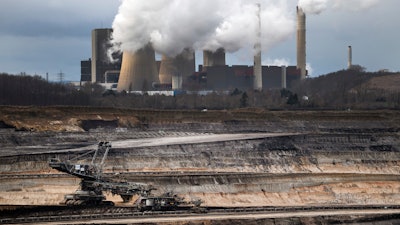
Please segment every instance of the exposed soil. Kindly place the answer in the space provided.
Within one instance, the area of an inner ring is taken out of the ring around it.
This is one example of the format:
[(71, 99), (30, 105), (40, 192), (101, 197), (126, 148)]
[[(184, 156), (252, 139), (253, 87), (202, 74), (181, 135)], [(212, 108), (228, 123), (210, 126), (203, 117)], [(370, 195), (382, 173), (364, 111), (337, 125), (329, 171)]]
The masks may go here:
[[(111, 141), (114, 147), (107, 158), (105, 172), (113, 179), (149, 183), (157, 186), (159, 193), (171, 191), (187, 199), (200, 198), (209, 206), (319, 205), (400, 204), (400, 111), (268, 111), (256, 109), (225, 111), (166, 111), (56, 107), (48, 108), (20, 107), (1, 107), (0, 112), (0, 205), (56, 205), (62, 200), (64, 195), (72, 192), (79, 186), (79, 180), (52, 170), (48, 165), (49, 158), (56, 157), (67, 160), (96, 147), (96, 143), (101, 140)], [(291, 220), (295, 224), (336, 224), (333, 218), (317, 218), (307, 222)], [(287, 224), (282, 221), (256, 220), (249, 224)], [(116, 195), (107, 197), (118, 204), (122, 202)], [(349, 218), (350, 223), (361, 223), (355, 218)], [(386, 217), (388, 222), (399, 219)], [(209, 221), (202, 224), (222, 224)]]

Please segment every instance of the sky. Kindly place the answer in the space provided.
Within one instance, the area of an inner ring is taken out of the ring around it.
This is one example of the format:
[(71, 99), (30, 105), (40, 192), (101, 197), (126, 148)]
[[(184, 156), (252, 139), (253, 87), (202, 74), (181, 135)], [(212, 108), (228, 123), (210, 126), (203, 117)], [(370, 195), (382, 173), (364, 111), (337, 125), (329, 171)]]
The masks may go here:
[[(48, 72), (50, 80), (57, 80), (60, 72), (64, 73), (64, 80), (80, 81), (80, 61), (91, 57), (91, 30), (97, 28), (109, 28), (118, 24), (115, 16), (124, 14), (119, 9), (122, 2), (117, 0), (0, 0), (0, 72), (15, 74), (26, 73), (45, 77)], [(400, 71), (400, 43), (400, 32), (398, 28), (400, 0), (299, 0), (311, 9), (307, 12), (307, 60), (310, 72), (313, 77), (347, 68), (347, 49), (350, 44), (353, 48), (353, 63), (363, 66), (369, 71), (377, 71), (381, 69), (388, 69), (394, 72)], [(262, 24), (268, 24), (262, 29), (263, 38), (273, 40), (262, 52), (263, 64), (296, 65), (296, 7), (298, 0), (259, 0), (263, 8)], [(178, 17), (179, 21), (185, 21), (182, 26), (172, 20), (179, 13), (173, 11), (163, 16), (161, 21), (167, 21), (179, 30), (183, 27), (192, 27), (205, 21), (211, 25), (210, 14), (195, 13), (205, 9), (198, 5), (199, 0), (174, 0), (178, 8), (182, 8), (179, 3), (184, 2), (189, 13)], [(231, 51), (227, 55), (227, 64), (252, 65), (252, 50), (244, 44), (237, 50), (235, 46), (229, 45)], [(244, 20), (239, 11), (229, 11), (227, 6), (227, 12), (220, 13), (228, 15), (217, 24), (219, 31), (221, 27), (229, 34), (235, 33), (229, 27), (229, 23), (239, 23)], [(160, 41), (163, 33), (155, 35), (153, 29), (152, 36), (160, 50), (172, 50), (176, 48), (164, 47)], [(201, 50), (196, 52), (196, 63), (201, 65), (202, 57)], [(227, 35), (220, 31), (217, 36), (225, 44)], [(132, 7), (143, 0), (124, 0)], [(232, 0), (219, 0), (222, 6), (226, 3), (233, 6)], [(152, 11), (151, 2), (159, 3), (164, 0), (147, 0), (150, 4), (150, 11)], [(243, 35), (247, 28), (242, 26), (242, 39), (251, 38)], [(275, 6), (281, 8), (277, 14), (271, 13)], [(152, 24), (153, 19), (148, 24), (144, 23), (147, 28)], [(184, 16), (189, 16), (193, 15), (193, 21)], [(144, 16), (140, 19), (154, 18)], [(310, 11), (319, 7), (318, 11)], [(160, 17), (153, 20), (160, 21)], [(284, 31), (284, 35), (277, 35)], [(237, 39), (227, 38), (231, 41)], [(170, 15), (170, 19), (164, 19)]]

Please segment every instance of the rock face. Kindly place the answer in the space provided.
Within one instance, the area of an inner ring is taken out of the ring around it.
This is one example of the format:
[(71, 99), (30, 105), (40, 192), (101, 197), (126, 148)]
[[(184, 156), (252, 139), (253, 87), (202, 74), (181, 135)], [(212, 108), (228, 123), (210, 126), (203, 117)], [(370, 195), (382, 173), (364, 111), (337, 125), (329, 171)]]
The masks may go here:
[[(124, 127), (115, 122), (116, 128), (108, 126), (79, 132), (18, 132), (5, 126), (1, 129), (4, 146), (0, 160), (0, 204), (20, 205), (57, 204), (62, 200), (64, 194), (71, 193), (79, 184), (79, 180), (58, 173), (48, 167), (48, 159), (55, 157), (65, 160), (71, 159), (94, 148), (97, 141), (106, 139), (112, 141), (113, 147), (106, 162), (105, 173), (112, 179), (148, 183), (159, 188), (155, 193), (174, 192), (188, 199), (201, 198), (205, 205), (215, 206), (319, 205), (366, 204), (400, 204), (399, 164), (400, 160), (400, 124), (397, 112), (379, 112), (352, 113), (344, 112), (289, 112), (260, 114), (256, 117), (239, 115), (240, 120), (229, 119), (221, 122), (209, 117), (201, 121), (177, 122), (173, 120), (169, 123), (155, 116), (148, 119), (144, 128), (141, 123), (134, 127)], [(112, 198), (118, 203), (120, 199)]]

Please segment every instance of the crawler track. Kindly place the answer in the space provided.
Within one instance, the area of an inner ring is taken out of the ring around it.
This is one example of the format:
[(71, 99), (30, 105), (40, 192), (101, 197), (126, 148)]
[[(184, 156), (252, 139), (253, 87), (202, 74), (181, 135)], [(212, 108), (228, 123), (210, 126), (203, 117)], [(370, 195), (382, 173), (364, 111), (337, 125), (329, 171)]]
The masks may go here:
[(211, 215), (244, 214), (279, 213), (302, 212), (325, 211), (342, 210), (340, 211), (360, 210), (400, 210), (400, 205), (378, 205), (362, 206), (354, 205), (352, 206), (314, 206), (278, 207), (248, 207), (226, 208), (216, 208), (210, 207), (199, 210), (189, 208), (185, 208), (174, 211), (149, 211), (141, 212), (133, 207), (93, 207), (89, 208), (79, 207), (40, 207), (33, 209), (34, 213), (20, 214), (15, 211), (15, 217), (6, 218), (8, 213), (1, 212), (0, 224), (11, 224), (49, 222), (61, 222), (74, 221), (97, 220), (116, 219), (139, 218), (170, 217), (178, 217), (189, 216), (198, 213), (206, 213)]

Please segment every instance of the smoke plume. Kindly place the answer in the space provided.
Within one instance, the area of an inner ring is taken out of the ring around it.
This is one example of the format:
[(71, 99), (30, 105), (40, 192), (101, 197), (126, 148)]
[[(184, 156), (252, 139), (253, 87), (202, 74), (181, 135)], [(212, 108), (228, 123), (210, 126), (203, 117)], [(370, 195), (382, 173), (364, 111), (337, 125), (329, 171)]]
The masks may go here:
[(379, 0), (334, 0), (333, 3), (333, 8), (338, 9), (342, 9), (350, 11), (360, 11), (368, 9), (378, 4), (379, 2)]
[[(197, 50), (209, 50), (214, 51), (222, 47), (228, 52), (235, 52), (242, 48), (253, 48), (256, 38), (257, 24), (257, 8), (255, 0), (203, 0), (199, 1), (177, 0), (123, 0), (113, 23), (113, 44), (122, 51), (134, 52), (151, 43), (156, 52), (170, 56), (176, 56), (188, 47)], [(287, 6), (286, 1), (266, 1), (261, 1), (262, 41), (263, 50), (266, 50), (291, 36), (295, 28), (295, 21), (291, 9)]]
[(298, 6), (303, 9), (306, 14), (319, 14), (323, 11), (327, 9), (328, 1), (329, 0), (299, 0)]
[(329, 8), (332, 8), (336, 10), (359, 11), (365, 10), (370, 8), (378, 4), (379, 0), (299, 0), (298, 5), (298, 6), (302, 8), (306, 14), (319, 14)]

